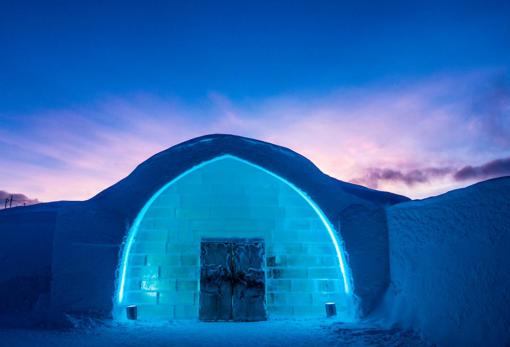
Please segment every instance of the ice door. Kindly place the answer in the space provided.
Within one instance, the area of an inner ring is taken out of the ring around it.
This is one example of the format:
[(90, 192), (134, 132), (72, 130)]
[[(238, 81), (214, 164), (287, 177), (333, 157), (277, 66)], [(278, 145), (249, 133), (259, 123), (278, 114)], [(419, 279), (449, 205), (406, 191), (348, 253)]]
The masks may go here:
[(258, 321), (266, 319), (265, 298), (265, 274), (263, 269), (265, 253), (263, 240), (253, 239), (244, 239), (232, 244), (233, 250), (234, 268), (232, 272), (234, 285), (233, 288), (233, 296), (232, 305), (233, 319), (236, 321)]
[(210, 240), (201, 242), (201, 261), (200, 296), (199, 319), (206, 321), (221, 321), (232, 320), (232, 274), (231, 270), (232, 266), (232, 247), (230, 242), (218, 240), (218, 241)]
[(264, 243), (262, 239), (204, 239), (201, 244), (201, 265), (200, 298), (199, 319), (206, 321), (225, 321), (229, 320), (240, 321), (257, 321), (266, 319), (265, 300), (265, 274), (263, 268), (265, 256)]

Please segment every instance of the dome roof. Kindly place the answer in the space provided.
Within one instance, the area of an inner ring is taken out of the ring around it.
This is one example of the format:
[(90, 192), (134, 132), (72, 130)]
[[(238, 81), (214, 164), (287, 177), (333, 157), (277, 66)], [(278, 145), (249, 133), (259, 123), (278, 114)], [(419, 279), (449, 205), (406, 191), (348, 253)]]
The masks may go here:
[(156, 154), (142, 163), (127, 177), (93, 197), (91, 201), (119, 207), (124, 211), (133, 209), (132, 219), (147, 200), (162, 186), (184, 172), (201, 163), (219, 156), (229, 154), (251, 162), (268, 170), (291, 182), (310, 196), (321, 208), (329, 218), (333, 220), (337, 218), (339, 213), (347, 207), (354, 204), (369, 205), (390, 205), (409, 200), (407, 197), (391, 193), (371, 189), (358, 185), (341, 181), (322, 173), (309, 159), (287, 148), (269, 143), (239, 136), (222, 134), (213, 134), (192, 139), (174, 146), (168, 149)]

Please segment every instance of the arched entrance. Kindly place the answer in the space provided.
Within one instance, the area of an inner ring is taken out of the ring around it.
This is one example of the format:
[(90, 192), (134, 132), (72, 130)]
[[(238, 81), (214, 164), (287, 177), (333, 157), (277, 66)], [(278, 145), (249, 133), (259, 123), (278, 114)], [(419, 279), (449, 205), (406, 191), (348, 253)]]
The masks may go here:
[[(338, 235), (318, 206), (304, 193), (288, 181), (259, 166), (230, 155), (223, 155), (192, 168), (165, 185), (146, 203), (130, 229), (120, 264), (114, 313), (119, 317), (123, 317), (123, 309), (128, 305), (137, 305), (140, 319), (171, 319), (203, 317), (201, 312), (218, 310), (218, 300), (208, 300), (205, 295), (207, 270), (223, 262), (222, 253), (229, 262), (228, 269), (245, 268), (244, 275), (250, 270), (261, 271), (263, 291), (255, 292), (248, 290), (263, 308), (268, 317), (303, 317), (324, 316), (324, 303), (334, 301), (341, 318), (347, 321), (354, 319), (355, 311), (350, 274)], [(260, 258), (247, 265), (234, 261), (234, 255), (253, 246), (254, 242), (263, 250), (255, 252)], [(215, 254), (214, 261), (204, 256), (204, 250)], [(236, 276), (227, 274), (225, 280), (237, 283)], [(235, 306), (235, 295), (230, 302)], [(215, 248), (215, 244), (225, 245)], [(226, 292), (219, 294), (224, 297)]]

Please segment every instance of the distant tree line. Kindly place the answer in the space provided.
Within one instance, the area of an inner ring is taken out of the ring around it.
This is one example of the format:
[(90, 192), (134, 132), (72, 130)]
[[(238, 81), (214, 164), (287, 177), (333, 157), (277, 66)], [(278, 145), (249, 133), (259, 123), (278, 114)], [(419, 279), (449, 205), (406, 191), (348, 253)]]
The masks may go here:
[(39, 200), (37, 199), (30, 198), (24, 194), (18, 193), (11, 193), (0, 189), (0, 209), (4, 209), (14, 207), (21, 206), (25, 206), (34, 204), (39, 203)]
[(29, 204), (33, 202), (33, 200), (29, 199), (14, 199), (14, 196), (12, 195), (9, 196), (11, 197), (5, 198), (4, 203), (4, 209), (19, 206), (26, 206), (28, 202)]

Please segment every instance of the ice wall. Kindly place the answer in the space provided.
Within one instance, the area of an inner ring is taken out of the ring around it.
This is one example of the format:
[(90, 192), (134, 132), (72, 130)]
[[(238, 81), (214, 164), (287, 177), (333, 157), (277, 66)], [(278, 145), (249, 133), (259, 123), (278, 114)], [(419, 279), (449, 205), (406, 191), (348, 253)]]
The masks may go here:
[(510, 337), (510, 178), (501, 178), (477, 184), (468, 188), (453, 191), (437, 197), (399, 204), (388, 208), (388, 220), (390, 243), (390, 269), (392, 282), (385, 305), (390, 323), (396, 323), (418, 330), (431, 340), (443, 346), (509, 346)]

